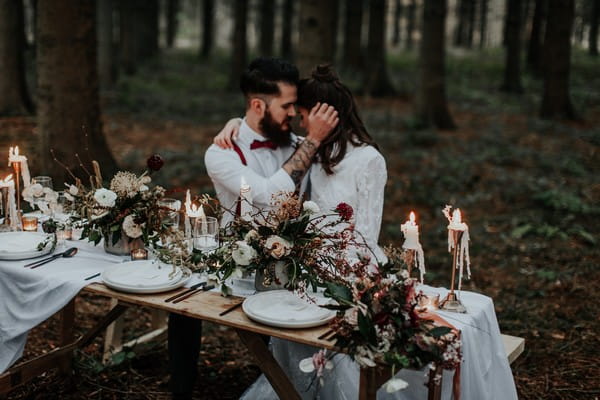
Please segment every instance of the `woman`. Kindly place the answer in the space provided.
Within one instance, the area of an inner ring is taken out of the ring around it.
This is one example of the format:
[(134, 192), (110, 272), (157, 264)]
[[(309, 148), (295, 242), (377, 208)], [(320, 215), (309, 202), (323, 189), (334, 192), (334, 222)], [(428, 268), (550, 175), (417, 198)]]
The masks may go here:
[[(378, 260), (384, 261), (385, 256), (377, 244), (381, 224), (385, 185), (387, 178), (386, 162), (359, 116), (352, 93), (339, 79), (330, 65), (318, 65), (310, 77), (299, 82), (297, 108), (301, 117), (300, 126), (306, 128), (309, 112), (317, 103), (326, 103), (338, 110), (339, 124), (321, 144), (310, 172), (311, 198), (325, 212), (333, 210), (341, 202), (347, 203), (354, 209), (355, 230), (362, 235)], [(334, 369), (325, 371), (323, 387), (318, 388), (313, 374), (306, 374), (300, 371), (299, 362), (317, 352), (318, 348), (273, 338), (272, 343), (273, 354), (288, 375), (303, 398), (312, 399), (318, 393), (320, 399), (356, 399), (358, 394), (359, 367), (347, 356), (339, 354), (333, 358)], [(279, 399), (263, 374), (243, 395), (242, 399)], [(236, 130), (230, 128), (239, 126), (237, 121), (228, 123), (215, 139), (214, 143), (226, 149)]]

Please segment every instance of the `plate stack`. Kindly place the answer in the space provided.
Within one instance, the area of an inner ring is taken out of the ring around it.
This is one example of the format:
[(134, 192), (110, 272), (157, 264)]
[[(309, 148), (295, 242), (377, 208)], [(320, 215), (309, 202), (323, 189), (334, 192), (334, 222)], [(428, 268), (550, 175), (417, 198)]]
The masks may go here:
[(187, 268), (174, 267), (171, 265), (162, 263), (156, 260), (145, 260), (141, 261), (132, 261), (110, 266), (103, 271), (102, 278), (105, 285), (115, 290), (131, 293), (159, 293), (175, 289), (184, 285), (191, 277), (191, 271)]

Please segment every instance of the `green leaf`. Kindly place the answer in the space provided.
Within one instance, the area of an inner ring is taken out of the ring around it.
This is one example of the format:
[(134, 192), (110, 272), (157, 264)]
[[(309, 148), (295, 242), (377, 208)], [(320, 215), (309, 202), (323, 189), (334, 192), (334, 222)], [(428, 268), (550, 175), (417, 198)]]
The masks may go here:
[(520, 226), (512, 230), (510, 234), (512, 238), (517, 239), (519, 239), (531, 231), (532, 231), (533, 227), (531, 224), (526, 224), (521, 226)]
[(436, 327), (429, 331), (429, 332), (433, 337), (438, 338), (450, 332), (452, 330), (448, 327), (444, 326), (438, 326), (440, 327)]
[(364, 316), (362, 312), (358, 312), (358, 324), (359, 330), (362, 336), (371, 344), (376, 344), (376, 332), (374, 327), (370, 319)]
[(350, 302), (352, 299), (352, 292), (348, 287), (333, 283), (327, 283), (326, 286), (325, 296), (330, 297), (338, 301), (343, 302)]

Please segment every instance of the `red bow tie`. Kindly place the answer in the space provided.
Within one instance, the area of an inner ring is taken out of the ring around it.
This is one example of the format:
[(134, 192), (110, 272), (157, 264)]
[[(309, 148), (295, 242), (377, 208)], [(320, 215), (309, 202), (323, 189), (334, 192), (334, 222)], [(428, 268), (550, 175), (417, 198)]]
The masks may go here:
[(258, 140), (254, 140), (250, 145), (250, 149), (253, 150), (261, 148), (268, 148), (272, 150), (276, 150), (278, 147), (278, 145), (270, 140), (260, 141)]

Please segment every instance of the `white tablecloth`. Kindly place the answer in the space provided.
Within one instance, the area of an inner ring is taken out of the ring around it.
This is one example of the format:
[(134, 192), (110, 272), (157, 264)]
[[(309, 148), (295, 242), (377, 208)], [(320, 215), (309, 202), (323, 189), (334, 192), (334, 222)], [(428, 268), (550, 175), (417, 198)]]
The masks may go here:
[[(66, 248), (77, 247), (79, 252), (72, 258), (61, 258), (35, 269), (23, 268), (24, 265), (42, 258), (18, 261), (8, 261), (0, 260), (0, 374), (21, 357), (26, 342), (28, 331), (51, 316), (65, 306), (85, 285), (101, 280), (100, 276), (87, 282), (85, 278), (102, 271), (106, 267), (115, 263), (119, 263), (128, 258), (109, 255), (104, 252), (102, 244), (95, 247), (86, 241), (66, 241)], [(65, 251), (65, 248), (57, 248), (57, 252)]]

